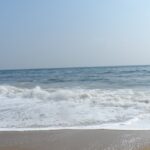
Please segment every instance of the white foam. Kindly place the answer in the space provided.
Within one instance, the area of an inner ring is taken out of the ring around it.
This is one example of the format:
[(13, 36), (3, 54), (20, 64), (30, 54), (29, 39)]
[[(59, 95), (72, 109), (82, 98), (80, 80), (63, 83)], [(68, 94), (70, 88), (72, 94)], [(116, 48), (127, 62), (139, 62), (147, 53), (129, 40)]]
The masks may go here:
[(65, 89), (51, 88), (43, 89), (39, 87), (36, 87), (32, 89), (14, 87), (12, 86), (0, 86), (0, 130), (12, 130), (16, 131), (35, 130), (41, 130), (64, 129), (134, 129), (139, 130), (150, 129), (150, 90), (134, 89), (96, 89), (82, 89), (78, 88), (70, 89)]

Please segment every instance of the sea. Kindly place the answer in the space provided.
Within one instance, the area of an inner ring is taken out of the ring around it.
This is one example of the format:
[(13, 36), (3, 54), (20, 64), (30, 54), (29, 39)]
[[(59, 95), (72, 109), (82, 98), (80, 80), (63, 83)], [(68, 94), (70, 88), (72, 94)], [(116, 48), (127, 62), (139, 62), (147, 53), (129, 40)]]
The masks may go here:
[(31, 130), (41, 130), (74, 129), (102, 129), (145, 130), (150, 129), (150, 66), (115, 66), (111, 67), (93, 67), (71, 68), (45, 69), (4, 70), (0, 70), (0, 130), (14, 130), (18, 131)]

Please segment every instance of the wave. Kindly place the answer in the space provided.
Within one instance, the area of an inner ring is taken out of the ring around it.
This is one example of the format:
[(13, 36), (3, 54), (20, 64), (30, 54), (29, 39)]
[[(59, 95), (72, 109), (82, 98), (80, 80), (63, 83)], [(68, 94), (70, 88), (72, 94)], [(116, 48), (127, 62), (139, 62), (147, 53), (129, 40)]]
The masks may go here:
[(107, 104), (113, 106), (110, 104), (116, 104), (116, 106), (121, 105), (125, 105), (130, 104), (130, 106), (133, 104), (137, 104), (137, 105), (142, 103), (146, 105), (150, 103), (150, 90), (130, 89), (91, 89), (71, 88), (42, 88), (39, 86), (34, 87), (36, 88), (21, 88), (13, 86), (0, 86), (0, 97), (13, 98), (35, 99), (38, 99), (42, 101), (65, 101), (82, 102), (84, 101), (89, 102), (95, 104)]
[[(128, 128), (145, 129), (150, 128), (150, 90), (138, 89), (94, 89), (72, 88), (42, 88), (38, 86), (34, 88), (22, 88), (13, 86), (5, 85), (0, 85), (0, 128), (3, 129), (25, 129), (54, 128), (60, 129), (65, 128), (94, 128), (124, 128), (122, 129)], [(142, 126), (139, 125), (142, 123)]]

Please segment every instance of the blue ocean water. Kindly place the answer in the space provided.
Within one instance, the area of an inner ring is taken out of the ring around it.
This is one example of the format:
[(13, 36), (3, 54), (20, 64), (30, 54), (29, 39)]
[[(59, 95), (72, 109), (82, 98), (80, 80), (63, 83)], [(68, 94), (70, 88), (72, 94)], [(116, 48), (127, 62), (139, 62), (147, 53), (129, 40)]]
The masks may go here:
[(105, 128), (130, 129), (128, 128), (137, 129), (150, 129), (150, 66), (121, 66), (119, 67), (96, 67), (74, 68), (46, 69), (37, 69), (15, 70), (0, 70), (0, 129), (22, 129), (65, 128)]
[(124, 66), (122, 67), (97, 67), (75, 68), (71, 68), (49, 69), (42, 69), (10, 70), (0, 70), (0, 85), (5, 84), (18, 86), (29, 87), (39, 86), (48, 87), (74, 87), (95, 88), (125, 88), (132, 87), (134, 88), (141, 87), (145, 88), (150, 86), (150, 66)]

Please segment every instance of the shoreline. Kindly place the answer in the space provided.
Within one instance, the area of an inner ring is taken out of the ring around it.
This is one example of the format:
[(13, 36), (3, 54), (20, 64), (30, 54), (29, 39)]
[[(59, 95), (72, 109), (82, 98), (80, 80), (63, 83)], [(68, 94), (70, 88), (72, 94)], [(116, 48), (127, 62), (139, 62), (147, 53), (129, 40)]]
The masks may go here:
[(146, 147), (150, 147), (150, 130), (118, 130), (96, 129), (88, 129), (84, 130), (80, 129), (63, 129), (61, 130), (56, 130), (24, 131), (21, 132), (17, 131), (0, 131), (0, 150), (54, 150), (142, 150)]
[(37, 131), (55, 131), (59, 130), (57, 131), (62, 130), (84, 130), (82, 131), (87, 130), (106, 130), (110, 131), (108, 130), (119, 131), (150, 131), (150, 128), (107, 128), (91, 127), (60, 127), (58, 128), (52, 127), (53, 128), (49, 127), (39, 128), (41, 127), (37, 128), (0, 128), (0, 132), (28, 132), (32, 131), (30, 132), (34, 131), (32, 132)]
[(150, 129), (148, 128), (143, 129), (139, 128), (134, 128), (136, 129), (132, 128), (128, 128), (130, 129), (124, 128), (83, 128), (69, 127), (70, 128), (66, 127), (68, 128), (0, 128), (0, 132), (31, 132), (40, 131), (38, 132), (43, 131), (49, 131), (47, 132), (51, 131), (55, 131), (66, 130), (80, 130), (78, 131), (83, 130), (83, 131), (86, 130), (84, 131), (91, 130), (104, 130), (108, 131), (106, 130), (110, 131), (108, 130), (113, 131), (111, 130), (116, 131), (150, 131)]

